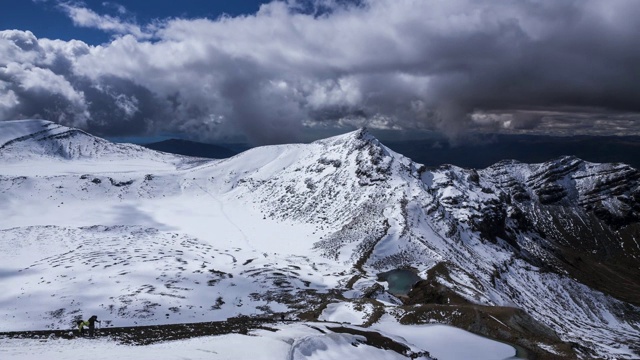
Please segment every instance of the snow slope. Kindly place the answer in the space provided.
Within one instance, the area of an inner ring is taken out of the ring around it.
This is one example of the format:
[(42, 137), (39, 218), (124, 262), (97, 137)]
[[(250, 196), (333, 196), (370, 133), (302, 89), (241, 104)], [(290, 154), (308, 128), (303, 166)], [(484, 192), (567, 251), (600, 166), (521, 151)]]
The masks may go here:
[(174, 170), (178, 167), (185, 166), (200, 160), (150, 150), (143, 147), (131, 144), (115, 144), (103, 139), (88, 134), (81, 130), (67, 127), (43, 120), (17, 120), (0, 122), (0, 160), (3, 164), (3, 174), (40, 175), (51, 173), (57, 174), (78, 171), (91, 171), (96, 168), (118, 171), (142, 171), (146, 168), (157, 170)]

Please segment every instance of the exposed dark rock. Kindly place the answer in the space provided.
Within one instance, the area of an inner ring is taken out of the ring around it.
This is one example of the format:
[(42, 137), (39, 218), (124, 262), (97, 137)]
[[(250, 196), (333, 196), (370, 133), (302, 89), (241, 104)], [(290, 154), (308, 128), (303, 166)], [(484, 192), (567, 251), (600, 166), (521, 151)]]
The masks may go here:
[(118, 187), (127, 186), (133, 184), (134, 180), (122, 181), (117, 181), (112, 178), (109, 178), (111, 185)]

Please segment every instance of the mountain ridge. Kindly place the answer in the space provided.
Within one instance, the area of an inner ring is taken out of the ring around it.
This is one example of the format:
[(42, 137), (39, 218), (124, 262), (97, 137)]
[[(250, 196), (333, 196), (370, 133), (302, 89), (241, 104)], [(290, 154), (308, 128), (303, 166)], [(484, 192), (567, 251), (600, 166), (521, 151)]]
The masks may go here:
[(133, 158), (154, 158), (160, 161), (167, 161), (178, 156), (171, 154), (165, 154), (133, 144), (116, 144), (87, 133), (79, 129), (67, 127), (43, 120), (18, 120), (14, 121), (4, 121), (0, 123), (4, 131), (0, 141), (0, 158), (11, 159), (21, 161), (26, 158), (42, 158), (66, 160), (112, 158), (122, 161)]

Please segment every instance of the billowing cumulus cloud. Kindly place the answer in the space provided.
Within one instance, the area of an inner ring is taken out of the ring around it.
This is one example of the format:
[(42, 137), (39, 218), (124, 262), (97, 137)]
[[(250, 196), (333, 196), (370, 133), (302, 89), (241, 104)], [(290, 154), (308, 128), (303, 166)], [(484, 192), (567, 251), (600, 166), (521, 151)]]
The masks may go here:
[(62, 8), (77, 25), (98, 28), (115, 35), (111, 42), (93, 47), (80, 42), (39, 39), (29, 32), (0, 31), (0, 115), (3, 119), (38, 116), (108, 135), (140, 134), (156, 131), (185, 131), (209, 140), (241, 133), (257, 144), (293, 141), (307, 129), (362, 126), (390, 129), (436, 129), (452, 136), (468, 130), (489, 129), (502, 131), (589, 132), (603, 133), (608, 127), (618, 133), (638, 132), (640, 125), (640, 38), (640, 5), (634, 0), (610, 0), (550, 1), (530, 0), (504, 2), (460, 0), (446, 1), (408, 0), (328, 1), (291, 1), (266, 4), (254, 15), (213, 19), (168, 19), (144, 25), (114, 16), (106, 16), (72, 3), (63, 3)]

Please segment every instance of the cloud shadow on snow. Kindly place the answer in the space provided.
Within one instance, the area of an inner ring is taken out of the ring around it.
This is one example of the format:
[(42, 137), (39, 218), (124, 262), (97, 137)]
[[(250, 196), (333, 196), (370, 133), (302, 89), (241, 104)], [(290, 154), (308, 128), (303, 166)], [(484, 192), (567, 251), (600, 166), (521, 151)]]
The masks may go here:
[(110, 211), (114, 216), (109, 223), (113, 225), (135, 225), (154, 228), (159, 230), (166, 231), (176, 230), (178, 229), (157, 221), (150, 215), (131, 204), (124, 204), (113, 207)]

